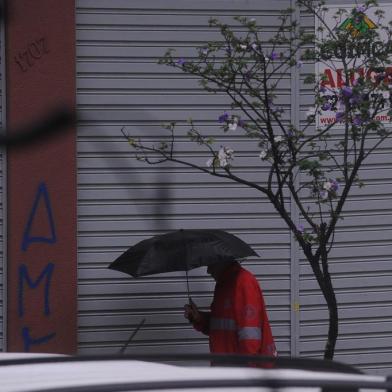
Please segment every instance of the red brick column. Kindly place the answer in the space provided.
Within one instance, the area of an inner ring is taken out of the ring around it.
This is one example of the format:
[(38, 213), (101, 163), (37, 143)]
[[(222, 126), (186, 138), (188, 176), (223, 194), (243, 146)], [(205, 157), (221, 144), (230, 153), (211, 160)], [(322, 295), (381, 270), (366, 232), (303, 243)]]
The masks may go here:
[[(7, 154), (7, 351), (75, 353), (77, 345), (76, 331), (77, 317), (76, 279), (77, 261), (76, 226), (76, 130), (65, 130), (55, 136), (23, 148), (9, 148)], [(63, 104), (75, 108), (75, 0), (6, 0), (5, 54), (6, 106), (6, 127), (12, 130), (44, 117), (47, 113)]]

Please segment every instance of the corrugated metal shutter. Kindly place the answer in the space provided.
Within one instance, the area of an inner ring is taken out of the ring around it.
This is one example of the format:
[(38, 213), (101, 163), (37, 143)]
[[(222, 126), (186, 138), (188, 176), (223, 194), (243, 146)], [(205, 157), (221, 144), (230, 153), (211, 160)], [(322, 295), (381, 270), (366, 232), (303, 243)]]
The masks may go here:
[[(6, 279), (5, 274), (6, 267), (5, 266), (6, 261), (4, 257), (4, 243), (6, 240), (4, 214), (6, 203), (4, 203), (6, 178), (4, 159), (5, 161), (5, 155), (2, 148), (0, 146), (0, 351), (5, 350), (5, 344), (4, 339), (6, 331), (5, 318), (6, 307), (5, 305), (6, 297), (5, 293), (6, 287), (5, 283)], [(0, 125), (3, 126), (3, 111), (2, 111), (4, 99), (3, 94), (4, 89), (3, 84), (3, 78), (4, 66), (1, 67), (0, 82)], [(3, 59), (3, 33), (0, 33), (0, 55)]]
[[(196, 81), (155, 63), (168, 47), (175, 47), (184, 58), (194, 53), (191, 48), (217, 36), (207, 28), (208, 18), (216, 16), (228, 21), (238, 14), (255, 17), (269, 32), (276, 29), (279, 12), (290, 5), (289, 1), (229, 0), (225, 1), (211, 0), (192, 1), (188, 0), (149, 1), (133, 0), (77, 0), (77, 103), (81, 118), (78, 134), (79, 342), (79, 353), (113, 353), (119, 350), (142, 318), (146, 316), (146, 324), (128, 348), (128, 353), (144, 353), (209, 352), (207, 339), (194, 331), (183, 319), (183, 306), (187, 299), (184, 273), (176, 273), (136, 279), (106, 269), (107, 265), (131, 245), (140, 240), (170, 229), (187, 228), (217, 228), (229, 230), (251, 244), (261, 254), (261, 260), (252, 259), (245, 265), (259, 276), (266, 299), (279, 352), (283, 355), (290, 355), (290, 234), (267, 202), (262, 201), (256, 192), (174, 165), (149, 166), (135, 160), (121, 134), (123, 125), (132, 135), (144, 135), (155, 141), (162, 132), (161, 123), (173, 120), (184, 125), (190, 116), (200, 124), (200, 129), (218, 138), (223, 137), (217, 125), (218, 115), (229, 108), (226, 98), (210, 96), (201, 91)], [(267, 172), (259, 168), (258, 147), (246, 140), (231, 133), (221, 140), (236, 149), (235, 161), (239, 172), (254, 180), (262, 178)], [(194, 301), (204, 308), (210, 304), (214, 284), (202, 268), (191, 272), (191, 290)], [(206, 157), (187, 138), (183, 132), (178, 146), (185, 156), (204, 164)], [(286, 105), (290, 105), (290, 92), (288, 88), (283, 92)]]
[[(339, 223), (335, 245), (330, 255), (331, 271), (338, 301), (340, 321), (340, 332), (336, 349), (336, 360), (351, 364), (371, 373), (391, 374), (392, 367), (392, 216), (392, 141), (388, 140), (367, 162), (360, 175), (367, 185), (361, 189), (354, 189), (345, 209), (344, 220)], [(298, 356), (322, 357), (326, 338), (328, 317), (325, 302), (314, 279), (310, 268), (305, 260), (301, 260), (300, 279), (300, 331)], [(301, 97), (303, 120), (308, 107), (313, 105), (313, 93), (302, 85)], [(313, 31), (314, 26), (312, 17), (303, 13), (301, 23)], [(314, 72), (314, 66), (309, 63), (302, 72)]]

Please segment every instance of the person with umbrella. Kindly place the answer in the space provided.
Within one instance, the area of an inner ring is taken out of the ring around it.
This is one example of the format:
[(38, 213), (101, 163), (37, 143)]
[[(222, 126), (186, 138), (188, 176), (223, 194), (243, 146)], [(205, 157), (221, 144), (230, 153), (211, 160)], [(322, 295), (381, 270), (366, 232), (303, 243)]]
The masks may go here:
[(208, 266), (207, 272), (215, 279), (216, 283), (213, 300), (209, 312), (201, 312), (194, 303), (186, 304), (184, 315), (192, 324), (195, 329), (209, 336), (210, 351), (214, 354), (255, 354), (276, 357), (277, 353), (266, 310), (262, 292), (254, 275), (242, 267), (234, 258), (223, 261), (221, 260)]
[[(110, 264), (109, 268), (129, 274), (134, 277), (145, 276), (160, 273), (175, 271), (185, 271), (189, 304), (185, 305), (185, 316), (193, 325), (196, 329), (209, 335), (211, 353), (261, 354), (271, 356), (276, 356), (276, 351), (261, 290), (255, 277), (236, 261), (251, 256), (258, 256), (256, 252), (247, 244), (236, 236), (223, 230), (209, 229), (181, 229), (143, 240), (132, 246)], [(216, 281), (214, 297), (210, 312), (201, 312), (192, 301), (189, 288), (188, 271), (201, 266), (207, 266), (209, 272)]]

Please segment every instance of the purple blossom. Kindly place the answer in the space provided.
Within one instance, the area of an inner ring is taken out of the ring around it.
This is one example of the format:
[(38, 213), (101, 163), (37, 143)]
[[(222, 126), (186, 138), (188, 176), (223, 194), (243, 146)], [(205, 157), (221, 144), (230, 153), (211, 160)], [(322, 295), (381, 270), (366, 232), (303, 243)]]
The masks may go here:
[(229, 114), (226, 112), (224, 112), (220, 117), (219, 115), (218, 122), (220, 123), (224, 123), (228, 121), (229, 119)]
[(270, 59), (274, 61), (274, 60), (278, 59), (279, 56), (278, 53), (277, 53), (274, 51), (272, 51), (270, 55)]
[(274, 105), (272, 97), (268, 96), (270, 97), (267, 97), (266, 101), (266, 105), (268, 104), (269, 106)]
[(319, 91), (322, 93), (326, 92), (328, 90), (323, 86), (324, 85), (320, 86)]
[(364, 5), (360, 5), (362, 6), (358, 6), (355, 8), (356, 12), (360, 13), (364, 13), (366, 10), (366, 6)]
[(382, 81), (386, 78), (386, 74), (384, 73), (379, 73), (378, 75), (377, 73), (376, 80), (377, 82), (381, 82)]
[(244, 120), (240, 119), (239, 118), (238, 125), (243, 128), (246, 127), (246, 122)]
[(251, 71), (248, 70), (244, 75), (245, 80), (249, 82), (252, 76), (252, 75)]
[(332, 179), (331, 181), (330, 179), (331, 187), (330, 189), (334, 192), (337, 192), (339, 189), (340, 185), (338, 181), (334, 179)]
[(326, 102), (321, 106), (321, 109), (324, 111), (331, 110), (332, 105), (330, 103)]
[(185, 64), (185, 60), (183, 58), (179, 58), (176, 62), (177, 65), (182, 66)]
[(328, 197), (328, 191), (324, 190), (320, 192), (320, 197), (323, 199), (327, 199)]
[(279, 114), (284, 112), (284, 109), (281, 107), (279, 107), (273, 104), (271, 104), (270, 107), (271, 111), (276, 114)]
[(339, 122), (343, 120), (345, 116), (345, 113), (343, 112), (337, 112), (336, 115), (336, 122)]
[(350, 104), (353, 105), (358, 105), (361, 101), (361, 97), (357, 95), (354, 94), (349, 100)]
[(346, 98), (350, 98), (353, 94), (353, 91), (351, 87), (345, 86), (342, 89), (342, 95), (346, 97)]
[(356, 114), (353, 120), (353, 125), (358, 126), (360, 126), (362, 123), (363, 122), (362, 119), (361, 115), (357, 114), (357, 116)]
[(304, 231), (304, 226), (301, 224), (300, 224), (296, 225), (297, 232), (298, 231), (302, 234)]
[(302, 67), (303, 66), (303, 62), (299, 60), (296, 64), (296, 66), (298, 69)]

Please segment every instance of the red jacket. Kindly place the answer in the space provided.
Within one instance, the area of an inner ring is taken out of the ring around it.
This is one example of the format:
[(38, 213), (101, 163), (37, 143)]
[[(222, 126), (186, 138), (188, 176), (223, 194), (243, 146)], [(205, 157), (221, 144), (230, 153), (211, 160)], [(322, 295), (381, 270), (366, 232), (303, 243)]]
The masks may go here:
[(264, 303), (262, 292), (256, 279), (251, 273), (235, 262), (229, 265), (216, 285), (210, 312), (201, 312), (202, 321), (194, 327), (209, 336), (210, 349), (211, 353), (254, 354), (273, 356), (277, 355), (275, 346)]

